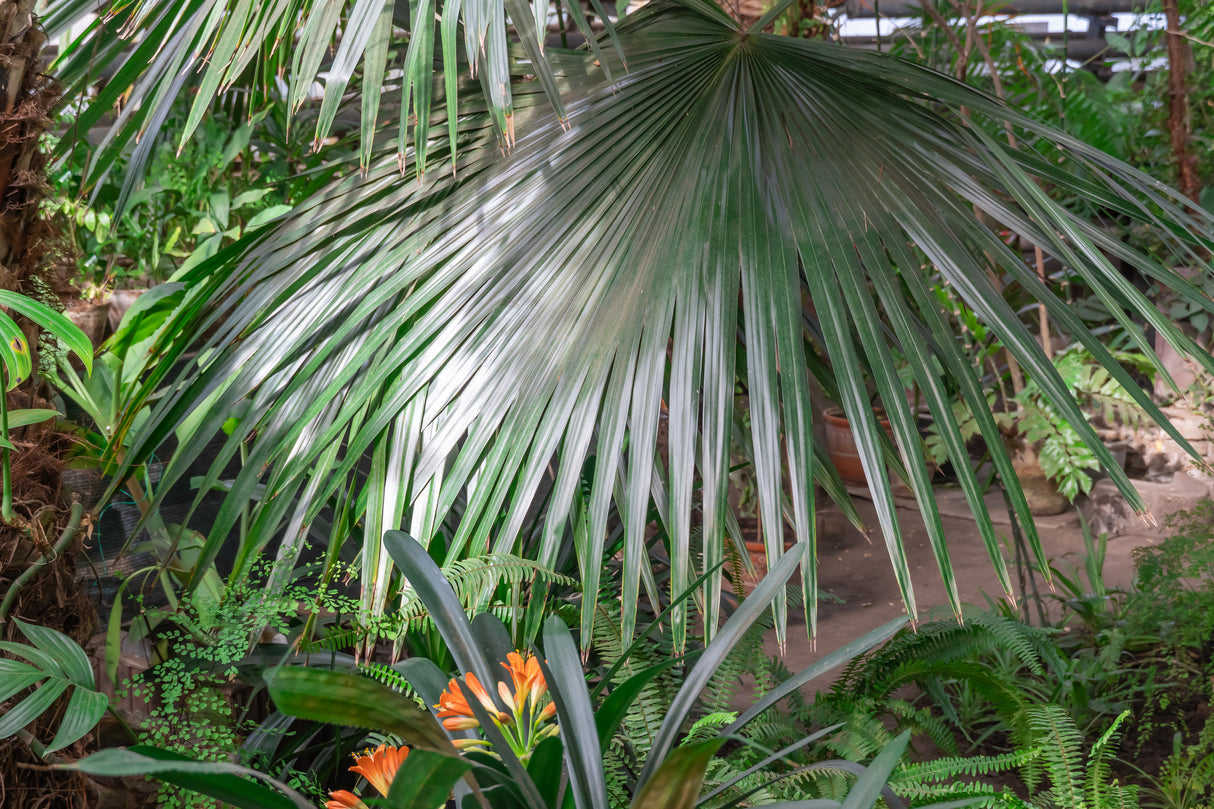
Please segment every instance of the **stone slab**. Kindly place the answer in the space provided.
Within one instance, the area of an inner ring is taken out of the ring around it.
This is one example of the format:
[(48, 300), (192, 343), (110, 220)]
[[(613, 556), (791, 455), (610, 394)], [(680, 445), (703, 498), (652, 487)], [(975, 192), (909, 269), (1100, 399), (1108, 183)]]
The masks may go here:
[(1109, 479), (1097, 481), (1083, 506), (1083, 515), (1094, 534), (1107, 533), (1110, 537), (1133, 536), (1163, 538), (1165, 530), (1164, 523), (1173, 514), (1193, 508), (1202, 500), (1210, 497), (1212, 492), (1210, 478), (1182, 473), (1177, 473), (1167, 480), (1137, 480), (1131, 481), (1148, 510), (1145, 515), (1137, 515)]
[[(963, 492), (955, 488), (937, 487), (933, 491), (938, 510), (942, 517), (975, 521), (973, 512)], [(1073, 508), (1058, 515), (1036, 517), (1034, 521), (1039, 531), (1046, 530), (1077, 527), (1079, 523), (1079, 513)], [(993, 524), (1010, 527), (1011, 521), (1001, 493), (991, 489), (984, 497), (985, 505)], [(897, 508), (919, 512), (919, 505), (913, 497), (900, 496), (895, 492), (894, 501)], [(871, 494), (866, 487), (847, 486), (849, 493), (856, 497), (871, 501)]]

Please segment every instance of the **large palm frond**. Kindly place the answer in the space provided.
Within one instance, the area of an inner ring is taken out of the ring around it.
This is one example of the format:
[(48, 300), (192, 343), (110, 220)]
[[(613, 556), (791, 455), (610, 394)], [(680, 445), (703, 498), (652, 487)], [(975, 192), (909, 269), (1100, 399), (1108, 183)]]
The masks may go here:
[[(974, 369), (936, 307), (929, 270), (943, 278), (987, 324), (1092, 447), (1131, 503), (1142, 506), (1133, 488), (1105, 452), (1041, 348), (997, 291), (991, 274), (1005, 274), (1045, 304), (1055, 322), (1089, 349), (1161, 424), (1167, 421), (1092, 333), (983, 222), (980, 214), (1015, 229), (1070, 266), (1151, 358), (1141, 324), (1147, 324), (1213, 371), (1213, 363), (1109, 263), (1112, 255), (1210, 309), (1211, 302), (1169, 268), (1126, 247), (1054, 201), (1042, 188), (1086, 197), (1127, 218), (1154, 224), (1181, 258), (1200, 260), (1184, 243), (1210, 243), (1210, 218), (1186, 212), (1178, 195), (1130, 168), (939, 74), (878, 54), (745, 31), (708, 5), (659, 1), (619, 25), (627, 65), (611, 82), (590, 58), (559, 56), (568, 128), (553, 119), (534, 84), (515, 87), (516, 108), (527, 118), (510, 155), (499, 153), (491, 114), (463, 118), (458, 173), (402, 181), (392, 148), (371, 162), (367, 176), (341, 179), (270, 231), (242, 241), (192, 273), (181, 318), (213, 333), (197, 367), (171, 387), (131, 457), (147, 453), (189, 418), (166, 480), (174, 480), (231, 415), (242, 419), (213, 476), (246, 444), (249, 456), (203, 552), (211, 560), (259, 483), (266, 485), (236, 576), (284, 525), (278, 574), (295, 566), (307, 524), (358, 478), (345, 521), (361, 516), (368, 611), (383, 610), (388, 563), (377, 538), (403, 521), (425, 542), (457, 498), (467, 498), (448, 556), (518, 551), (517, 536), (551, 470), (546, 528), (533, 556), (550, 565), (569, 533), (577, 544), (588, 633), (598, 592), (608, 515), (614, 504), (624, 525), (623, 623), (630, 637), (639, 593), (653, 578), (644, 543), (648, 503), (655, 502), (670, 535), (670, 589), (679, 593), (696, 577), (689, 536), (701, 520), (704, 570), (723, 558), (731, 441), (737, 437), (752, 450), (768, 558), (780, 557), (785, 519), (802, 542), (815, 542), (813, 481), (826, 471), (813, 444), (810, 375), (825, 385), (850, 416), (895, 576), (910, 613), (916, 607), (868, 386), (878, 392), (955, 608), (958, 595), (914, 420), (895, 369), (894, 351), (904, 356), (938, 425), (1001, 581), (1010, 595), (1009, 577), (951, 409), (951, 384), (973, 410), (1041, 567), (1045, 557)], [(1055, 145), (1047, 154), (1012, 148), (976, 124), (1002, 121)], [(703, 585), (707, 632), (715, 627), (722, 580), (718, 571)], [(802, 570), (812, 627), (816, 618), (815, 565)], [(735, 417), (735, 381), (748, 393), (749, 428)], [(594, 455), (587, 508), (575, 511), (588, 456)], [(668, 440), (658, 446), (662, 410), (669, 412)]]
[[(121, 101), (122, 107), (89, 169), (93, 178), (105, 173), (136, 140), (148, 145), (134, 150), (132, 181), (142, 173), (151, 147), (176, 98), (187, 92), (193, 98), (187, 120), (174, 134), (182, 146), (217, 100), (234, 86), (242, 86), (250, 115), (260, 100), (278, 98), (285, 83), (285, 102), (293, 115), (307, 101), (315, 83), (323, 80), (323, 95), (311, 137), (317, 146), (328, 136), (345, 96), (358, 89), (363, 167), (369, 162), (376, 132), (381, 130), (381, 100), (386, 92), (399, 93), (399, 159), (403, 169), (409, 130), (418, 149), (410, 161), (419, 175), (425, 171), (435, 93), (435, 65), (446, 66), (441, 85), (447, 118), (449, 151), (455, 151), (459, 64), (477, 78), (502, 142), (508, 145), (514, 138), (512, 68), (521, 58), (529, 65), (560, 120), (566, 117), (554, 70), (544, 51), (551, 0), (420, 0), (158, 0), (113, 0), (91, 21), (88, 31), (61, 55), (55, 70), (73, 97), (84, 97), (90, 85), (105, 79), (97, 100), (82, 111), (76, 123), (79, 132), (89, 132)], [(51, 0), (45, 23), (53, 38), (98, 9), (98, 0)], [(562, 5), (579, 30), (591, 36), (591, 24), (579, 0)], [(596, 17), (613, 38), (615, 30), (600, 0), (589, 0)]]

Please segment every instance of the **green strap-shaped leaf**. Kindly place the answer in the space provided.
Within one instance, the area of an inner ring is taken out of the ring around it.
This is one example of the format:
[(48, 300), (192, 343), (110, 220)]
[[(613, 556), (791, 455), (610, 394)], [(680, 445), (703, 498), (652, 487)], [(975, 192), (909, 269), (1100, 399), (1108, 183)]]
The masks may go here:
[(613, 688), (594, 713), (595, 724), (598, 734), (601, 754), (605, 755), (618, 728), (639, 694), (657, 675), (675, 665), (686, 662), (686, 658), (672, 658), (644, 669)]
[(10, 736), (27, 726), (48, 709), (67, 688), (69, 683), (61, 678), (48, 679), (29, 696), (0, 716), (0, 739)]
[(813, 679), (828, 671), (846, 663), (857, 656), (868, 652), (890, 638), (908, 622), (906, 616), (900, 616), (831, 653), (786, 680), (740, 715), (732, 724), (722, 730), (722, 735), (734, 734), (747, 723)]
[(602, 750), (579, 653), (568, 628), (559, 617), (553, 616), (545, 622), (543, 647), (546, 660), (541, 657), (539, 661), (556, 706), (568, 773), (579, 809), (608, 809), (609, 805)]
[(46, 676), (52, 676), (66, 679), (67, 676), (60, 662), (52, 655), (36, 647), (17, 642), (0, 642), (0, 650), (25, 658)]
[(726, 657), (763, 610), (767, 608), (778, 591), (782, 591), (789, 577), (798, 569), (804, 550), (802, 546), (796, 545), (774, 565), (726, 623), (685, 678), (668, 711), (650, 749), (650, 754), (637, 782), (643, 788), (673, 744), (701, 692)]
[(478, 680), (487, 686), (497, 681), (496, 672), (481, 650), (462, 606), (439, 568), (421, 546), (412, 538), (400, 531), (389, 531), (384, 535), (383, 546), (426, 606), (461, 671), (475, 674)]
[(632, 809), (690, 809), (694, 807), (708, 766), (724, 740), (717, 739), (678, 748), (668, 756), (645, 783), (640, 792), (631, 805)]
[(45, 678), (45, 674), (34, 668), (20, 662), (7, 659), (0, 659), (0, 702), (5, 701), (18, 692), (35, 684)]
[(433, 809), (445, 805), (455, 783), (472, 768), (471, 762), (422, 749), (415, 749), (410, 751), (393, 779), (387, 799), (388, 804), (396, 809)]
[(889, 778), (899, 763), (910, 741), (911, 731), (907, 730), (886, 744), (881, 751), (867, 767), (849, 792), (842, 805), (842, 809), (871, 809), (886, 788)]

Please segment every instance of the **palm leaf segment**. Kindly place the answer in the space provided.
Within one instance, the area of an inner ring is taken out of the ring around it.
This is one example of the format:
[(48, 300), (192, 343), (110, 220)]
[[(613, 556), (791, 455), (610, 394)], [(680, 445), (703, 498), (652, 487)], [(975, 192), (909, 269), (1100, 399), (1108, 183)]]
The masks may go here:
[[(871, 412), (868, 384), (879, 393), (955, 607), (956, 588), (915, 425), (894, 367), (892, 348), (904, 354), (947, 443), (999, 577), (1010, 595), (1007, 572), (952, 415), (949, 378), (976, 414), (1040, 565), (1044, 555), (973, 369), (936, 309), (926, 262), (979, 314), (1094, 448), (1132, 504), (1138, 496), (1112, 464), (1042, 351), (991, 284), (991, 272), (1005, 273), (1046, 304), (1052, 316), (1133, 391), (1138, 389), (1095, 337), (975, 215), (979, 209), (1061, 257), (1142, 343), (1130, 312), (1211, 367), (1212, 363), (1108, 264), (1107, 251), (1209, 308), (1209, 303), (1171, 271), (1115, 242), (1047, 197), (1036, 181), (1096, 200), (1118, 214), (1166, 226), (1173, 238), (1208, 239), (1210, 222), (1190, 220), (1176, 194), (1102, 154), (1035, 124), (960, 83), (893, 59), (821, 43), (743, 32), (709, 7), (660, 2), (619, 26), (629, 72), (610, 84), (593, 66), (567, 80), (568, 130), (535, 103), (511, 155), (500, 157), (488, 119), (467, 120), (459, 176), (402, 182), (392, 154), (373, 162), (368, 177), (341, 180), (270, 234), (240, 244), (197, 272), (185, 315), (217, 329), (201, 369), (173, 388), (138, 447), (146, 453), (193, 410), (199, 410), (169, 474), (171, 480), (234, 412), (244, 419), (214, 475), (247, 439), (250, 456), (207, 544), (205, 559), (213, 557), (263, 473), (269, 485), (237, 574), (285, 522), (279, 571), (292, 569), (304, 528), (330, 498), (346, 490), (364, 452), (375, 461), (363, 498), (346, 506), (364, 517), (368, 610), (381, 611), (388, 560), (374, 539), (403, 520), (424, 540), (460, 495), (468, 498), (449, 557), (511, 551), (549, 469), (554, 469), (545, 533), (530, 550), (541, 563), (555, 562), (571, 516), (585, 593), (584, 631), (591, 626), (611, 505), (624, 521), (623, 630), (631, 637), (638, 594), (653, 577), (643, 541), (648, 501), (653, 497), (671, 534), (671, 587), (677, 593), (694, 578), (690, 539), (698, 486), (707, 570), (722, 559), (731, 439), (752, 447), (769, 558), (781, 555), (784, 518), (802, 542), (814, 543), (813, 478), (823, 472), (811, 439), (808, 368), (844, 406), (854, 427), (896, 580), (912, 615), (915, 603), (885, 467), (891, 456)], [(1054, 145), (1046, 155), (1011, 148), (956, 113), (965, 106), (976, 119), (1004, 120)], [(584, 461), (596, 457), (587, 509), (574, 513)], [(735, 425), (735, 380), (748, 391), (750, 432)], [(708, 627), (716, 626), (720, 573), (704, 584)], [(802, 570), (811, 622), (816, 618), (814, 564)], [(667, 446), (658, 451), (663, 406), (670, 415)], [(1163, 418), (1143, 393), (1142, 407)], [(1057, 167), (1064, 150), (1073, 169)]]
[[(140, 175), (176, 98), (186, 92), (193, 98), (185, 124), (176, 129), (180, 149), (218, 99), (234, 86), (243, 87), (250, 112), (261, 102), (284, 95), (291, 114), (297, 113), (323, 77), (323, 98), (310, 135), (317, 146), (329, 135), (345, 96), (357, 87), (361, 102), (361, 162), (365, 168), (371, 156), (385, 91), (404, 99), (397, 105), (401, 132), (412, 130), (418, 150), (413, 165), (419, 175), (425, 171), (435, 93), (433, 78), (436, 54), (446, 66), (441, 87), (448, 121), (455, 122), (458, 105), (458, 64), (462, 58), (480, 84), (500, 141), (509, 145), (514, 139), (512, 72), (520, 48), (559, 119), (566, 117), (553, 68), (543, 51), (550, 0), (458, 0), (406, 2), (387, 0), (115, 0), (56, 62), (56, 74), (80, 96), (114, 64), (95, 103), (77, 118), (78, 131), (88, 132), (121, 100), (123, 105), (89, 168), (94, 179), (108, 171), (133, 140), (147, 144), (133, 153), (131, 176)], [(82, 18), (97, 11), (97, 0), (50, 0), (45, 25), (52, 38), (65, 33)], [(591, 24), (579, 1), (564, 3), (570, 18), (582, 33), (592, 37)], [(590, 0), (598, 20), (614, 39), (614, 28), (599, 0)], [(450, 151), (455, 151), (457, 129), (447, 126)], [(407, 137), (399, 141), (399, 161), (404, 165)], [(387, 81), (389, 71), (399, 71), (399, 84)]]

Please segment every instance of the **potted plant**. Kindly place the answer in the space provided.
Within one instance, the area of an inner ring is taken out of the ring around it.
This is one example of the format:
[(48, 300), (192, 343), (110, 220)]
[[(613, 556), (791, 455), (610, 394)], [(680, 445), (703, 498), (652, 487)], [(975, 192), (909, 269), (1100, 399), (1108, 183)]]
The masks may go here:
[[(993, 389), (987, 397), (1033, 514), (1044, 515), (1060, 513), (1081, 493), (1090, 492), (1094, 473), (1100, 470), (1099, 461), (1071, 424), (1062, 418), (1050, 402), (1037, 381), (1026, 377), (1021, 388), (1007, 401), (1010, 406), (999, 408), (1000, 397)], [(1068, 390), (1115, 453), (1121, 440), (1116, 427), (1136, 425), (1146, 414), (1123, 386), (1081, 345), (1071, 344), (1054, 356), (1053, 363)], [(1133, 351), (1113, 349), (1112, 354), (1120, 363), (1148, 377), (1153, 367), (1147, 358)], [(966, 438), (971, 438), (978, 433), (975, 420), (962, 401), (958, 401), (953, 411)], [(932, 433), (927, 440), (928, 451), (937, 460), (943, 460), (944, 452), (939, 436)]]

